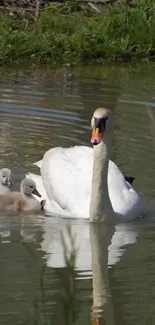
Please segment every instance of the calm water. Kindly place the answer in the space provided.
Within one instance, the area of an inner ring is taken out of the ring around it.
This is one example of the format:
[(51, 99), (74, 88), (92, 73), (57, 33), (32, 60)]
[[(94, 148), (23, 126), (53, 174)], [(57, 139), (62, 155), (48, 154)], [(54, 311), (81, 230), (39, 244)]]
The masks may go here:
[[(93, 305), (104, 305), (104, 317), (107, 325), (146, 325), (155, 323), (155, 209), (150, 209), (146, 218), (133, 223), (117, 225), (114, 230), (108, 227), (90, 227), (87, 222), (60, 220), (38, 216), (16, 217), (0, 217), (0, 324), (31, 324), (33, 318), (31, 312), (33, 304), (36, 298), (41, 302), (41, 294), (40, 285), (45, 291), (45, 306), (41, 305), (41, 310), (52, 317), (52, 324), (72, 324), (65, 321), (66, 317), (63, 307), (64, 302), (70, 306), (73, 300), (68, 288), (73, 287), (73, 295), (77, 300), (77, 311), (76, 324), (82, 325), (89, 324)], [(114, 135), (112, 158), (121, 168), (126, 175), (136, 177), (135, 188), (150, 200), (155, 200), (155, 85), (154, 81), (155, 71), (155, 65), (140, 64), (142, 65), (100, 66), (91, 66), (72, 69), (66, 68), (52, 72), (49, 68), (43, 68), (39, 70), (14, 68), (7, 71), (0, 70), (0, 166), (12, 167), (14, 184), (17, 189), (25, 171), (39, 172), (31, 163), (40, 159), (47, 149), (57, 146), (89, 145), (90, 135), (90, 120), (93, 110), (98, 107), (105, 106), (113, 110), (117, 121)], [(66, 267), (64, 259), (63, 247), (60, 234), (63, 233), (67, 247), (68, 257), (73, 249), (67, 229), (69, 223), (72, 227), (72, 235), (75, 240), (75, 248), (79, 248), (76, 258), (75, 280), (69, 285), (70, 274)], [(44, 264), (44, 286), (41, 282)], [(105, 324), (103, 318), (99, 324)]]

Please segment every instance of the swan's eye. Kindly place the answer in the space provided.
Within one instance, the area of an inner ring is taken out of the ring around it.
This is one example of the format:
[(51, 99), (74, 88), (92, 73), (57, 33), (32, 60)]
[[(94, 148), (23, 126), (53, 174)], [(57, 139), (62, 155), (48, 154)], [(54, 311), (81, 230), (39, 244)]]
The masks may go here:
[(101, 133), (104, 127), (104, 131), (106, 128), (106, 122), (108, 118), (109, 117), (99, 118), (95, 118), (94, 116), (94, 123), (97, 129), (98, 128), (99, 129), (99, 133)]
[(32, 186), (28, 186), (32, 189), (34, 187)]

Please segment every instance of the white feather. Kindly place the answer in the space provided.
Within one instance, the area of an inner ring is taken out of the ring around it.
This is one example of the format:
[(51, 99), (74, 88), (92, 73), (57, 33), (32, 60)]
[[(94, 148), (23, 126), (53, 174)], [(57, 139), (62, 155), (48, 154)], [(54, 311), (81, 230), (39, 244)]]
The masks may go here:
[[(91, 194), (92, 180), (93, 156), (93, 149), (85, 146), (76, 146), (71, 148), (57, 148), (51, 149), (45, 153), (42, 161), (36, 162), (37, 166), (41, 166), (41, 174), (42, 178), (37, 178), (31, 174), (32, 179), (36, 182), (38, 191), (45, 196), (50, 205), (49, 204), (45, 206), (46, 210), (49, 212), (67, 217), (82, 218), (89, 218), (89, 207)], [(115, 163), (110, 160), (109, 162), (108, 175), (108, 189), (110, 198), (114, 212), (119, 215), (121, 221), (128, 221), (138, 216), (141, 209), (141, 199), (133, 188), (125, 179), (123, 175)]]

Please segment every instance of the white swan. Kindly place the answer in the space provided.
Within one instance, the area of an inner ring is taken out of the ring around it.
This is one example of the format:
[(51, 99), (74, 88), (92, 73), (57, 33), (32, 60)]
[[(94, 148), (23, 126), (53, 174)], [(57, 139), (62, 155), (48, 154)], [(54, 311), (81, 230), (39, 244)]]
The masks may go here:
[[(93, 131), (91, 141), (94, 145), (93, 149), (83, 146), (77, 146), (70, 148), (53, 148), (46, 152), (42, 160), (35, 164), (39, 166), (41, 170), (40, 186), (38, 188), (41, 194), (45, 190), (51, 204), (50, 211), (66, 217), (85, 218), (90, 218), (90, 221), (99, 221), (106, 215), (113, 217), (121, 221), (128, 221), (137, 217), (141, 211), (141, 199), (131, 185), (127, 182), (117, 166), (109, 159), (111, 151), (113, 127), (113, 117), (111, 111), (103, 108), (99, 108), (94, 112), (91, 123)], [(33, 178), (37, 184), (37, 176), (30, 174), (27, 176)]]

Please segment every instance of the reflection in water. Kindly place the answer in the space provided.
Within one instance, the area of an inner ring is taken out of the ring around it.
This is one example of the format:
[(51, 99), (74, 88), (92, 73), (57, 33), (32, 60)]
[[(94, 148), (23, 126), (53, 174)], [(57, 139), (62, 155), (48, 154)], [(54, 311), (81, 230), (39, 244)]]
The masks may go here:
[(108, 256), (108, 266), (111, 267), (121, 260), (121, 258), (126, 249), (126, 245), (132, 244), (136, 243), (137, 237), (139, 236), (140, 232), (140, 228), (139, 228), (137, 223), (123, 223), (121, 224), (117, 224), (115, 227), (115, 231), (112, 238), (111, 243), (108, 248), (109, 255)]
[[(74, 248), (77, 253), (75, 263), (76, 279), (80, 285), (80, 290), (78, 299), (84, 299), (78, 315), (79, 323), (83, 321), (83, 325), (85, 324), (87, 316), (90, 312), (91, 302), (89, 297), (92, 295), (92, 286), (89, 280), (93, 279), (93, 307), (92, 316), (94, 321), (98, 319), (100, 325), (103, 320), (107, 320), (108, 325), (113, 324), (113, 319), (112, 308), (110, 315), (111, 298), (114, 304), (114, 308), (117, 302), (119, 293), (113, 295), (116, 285), (112, 284), (110, 276), (114, 266), (118, 271), (120, 266), (116, 267), (117, 263), (121, 261), (121, 257), (128, 256), (128, 263), (130, 266), (131, 252), (129, 244), (135, 243), (139, 232), (142, 233), (141, 223), (137, 222), (133, 224), (118, 224), (114, 226), (104, 224), (99, 226), (95, 225), (91, 225), (87, 222), (72, 220), (57, 220), (57, 218), (40, 218), (32, 215), (28, 218), (24, 217), (20, 218), (14, 218), (14, 221), (6, 217), (0, 219), (1, 236), (5, 236), (8, 228), (10, 231), (9, 237), (5, 237), (6, 244), (2, 244), (4, 237), (1, 237), (1, 259), (3, 255), (5, 269), (10, 261), (13, 268), (16, 266), (18, 271), (18, 280), (16, 280), (16, 274), (14, 271), (14, 281), (22, 281), (20, 287), (22, 295), (26, 294), (25, 290), (29, 290), (29, 295), (32, 296), (29, 300), (29, 305), (31, 305), (32, 297), (36, 295), (37, 291), (34, 291), (34, 287), (30, 289), (26, 288), (27, 280), (30, 286), (34, 276), (36, 289), (39, 269), (37, 271), (35, 262), (35, 270), (31, 269), (27, 270), (27, 266), (20, 276), (19, 269), (24, 270), (23, 259), (29, 264), (32, 257), (28, 257), (31, 250), (34, 257), (41, 266), (41, 256), (49, 267), (45, 274), (45, 287), (47, 291), (48, 298), (47, 299), (48, 309), (55, 319), (61, 323), (63, 315), (59, 319), (60, 313), (60, 299), (62, 288), (62, 282), (59, 281), (59, 276), (66, 277), (67, 265), (66, 261), (69, 260), (73, 250), (73, 246), (67, 226), (71, 226), (72, 231), (71, 233), (74, 240)], [(121, 282), (121, 277), (114, 273), (120, 287), (123, 293), (128, 283)], [(29, 248), (25, 256), (24, 247), (18, 249), (18, 254), (14, 252), (14, 247), (17, 251), (20, 241), (27, 245), (28, 242)], [(62, 246), (62, 237), (64, 237), (66, 257), (64, 255), (64, 246)], [(125, 325), (124, 321), (120, 324), (120, 318), (116, 324)], [(55, 308), (55, 302), (57, 302), (59, 309)], [(14, 255), (18, 262), (12, 260)], [(10, 286), (11, 275), (10, 275), (8, 283)], [(7, 279), (8, 275), (6, 271), (5, 278)], [(110, 264), (110, 270), (106, 265)], [(122, 295), (122, 303), (124, 303), (124, 299)], [(83, 291), (85, 286), (87, 292)], [(88, 298), (85, 300), (85, 293)], [(129, 272), (126, 271), (126, 277)], [(112, 285), (112, 291), (109, 289)], [(110, 290), (113, 296), (110, 296)], [(7, 249), (5, 245), (9, 245)], [(112, 317), (111, 321), (108, 317)], [(1, 275), (2, 268), (0, 268)], [(12, 304), (11, 311), (14, 304)]]
[[(50, 267), (60, 268), (65, 267), (65, 262), (63, 258), (63, 251), (60, 239), (60, 234), (62, 233), (66, 240), (67, 249), (69, 253), (71, 249), (70, 242), (66, 229), (66, 224), (71, 224), (73, 233), (76, 241), (76, 246), (78, 250), (78, 255), (76, 261), (76, 268), (80, 271), (81, 277), (82, 275), (90, 277), (92, 268), (91, 261), (90, 234), (89, 231), (89, 222), (85, 221), (73, 221), (61, 220), (61, 223), (51, 219), (47, 218), (43, 226), (44, 230), (43, 239), (41, 246), (42, 250), (46, 252), (46, 257), (47, 265)], [(114, 232), (108, 247), (108, 266), (111, 267), (117, 263), (121, 258), (125, 250), (126, 245), (135, 243), (139, 233), (138, 226), (137, 224), (128, 223), (126, 224), (117, 224), (114, 228)]]
[(114, 318), (114, 311), (112, 303), (112, 299), (110, 290), (108, 274), (108, 247), (111, 241), (111, 237), (114, 230), (112, 226), (106, 224), (105, 222), (100, 225), (90, 225), (90, 239), (92, 258), (92, 267), (93, 289), (93, 313), (92, 311), (93, 324), (105, 325), (106, 324), (111, 325), (115, 325)]

